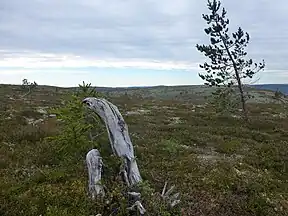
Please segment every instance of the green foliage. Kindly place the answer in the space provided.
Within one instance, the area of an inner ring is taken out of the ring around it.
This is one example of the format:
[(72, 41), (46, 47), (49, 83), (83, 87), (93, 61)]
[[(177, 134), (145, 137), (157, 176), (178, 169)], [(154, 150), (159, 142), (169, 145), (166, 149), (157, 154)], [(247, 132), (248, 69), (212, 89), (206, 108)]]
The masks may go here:
[(211, 60), (211, 65), (206, 62), (202, 65), (199, 66), (207, 72), (206, 76), (202, 74), (198, 75), (204, 80), (205, 80), (207, 85), (214, 86), (226, 85), (231, 86), (235, 84), (235, 78), (239, 76), (239, 79), (252, 78), (254, 74), (263, 69), (265, 66), (264, 60), (261, 64), (253, 63), (252, 59), (245, 60), (246, 53), (245, 49), (249, 43), (250, 37), (248, 33), (244, 33), (240, 26), (235, 33), (232, 33), (232, 37), (228, 34), (229, 30), (228, 26), (230, 21), (226, 17), (227, 12), (224, 7), (220, 12), (221, 1), (212, 0), (214, 1), (208, 0), (208, 8), (212, 14), (208, 15), (203, 13), (203, 18), (210, 26), (204, 29), (205, 33), (210, 36), (210, 45), (201, 45), (197, 44), (196, 48)]
[(285, 94), (283, 94), (280, 90), (276, 90), (274, 94), (274, 98), (276, 99), (280, 99), (285, 98)]
[(282, 109), (284, 111), (282, 112), (284, 115), (288, 116), (288, 100), (287, 95), (286, 95), (282, 92), (280, 90), (276, 90), (278, 91), (275, 91), (273, 98), (282, 105)]
[(204, 80), (206, 85), (213, 86), (224, 86), (229, 87), (237, 85), (240, 94), (239, 101), (241, 102), (242, 106), (243, 117), (248, 121), (248, 116), (246, 108), (246, 101), (249, 95), (244, 93), (243, 82), (246, 79), (252, 79), (255, 74), (264, 69), (265, 65), (265, 62), (259, 63), (254, 63), (252, 59), (246, 59), (247, 52), (245, 50), (250, 40), (249, 34), (244, 32), (240, 26), (235, 33), (229, 34), (229, 30), (228, 26), (230, 22), (226, 16), (227, 12), (224, 8), (220, 9), (221, 5), (221, 2), (216, 0), (208, 0), (208, 4), (207, 4), (210, 14), (202, 14), (203, 18), (209, 26), (203, 30), (210, 38), (210, 45), (196, 45), (197, 50), (204, 54), (204, 55), (210, 59), (210, 63), (205, 62), (200, 68), (204, 69), (206, 73), (204, 74), (199, 74), (200, 78)]
[(164, 216), (180, 216), (181, 214), (180, 208), (179, 205), (173, 208), (169, 207), (168, 203), (164, 202), (159, 191), (158, 194), (152, 187), (148, 181), (144, 181), (140, 183), (139, 183), (138, 187), (142, 197), (143, 203), (147, 211), (147, 212), (152, 213), (152, 211), (155, 215)]
[(180, 151), (181, 147), (178, 142), (172, 139), (168, 139), (170, 140), (161, 140), (163, 141), (159, 143), (159, 149), (160, 147), (161, 151), (164, 151), (168, 153), (172, 156), (174, 155), (175, 156)]
[(38, 85), (35, 81), (32, 83), (27, 80), (28, 79), (23, 79), (22, 82), (21, 89), (27, 93), (24, 95), (23, 96), (23, 97), (29, 94), (35, 89)]
[(49, 137), (46, 139), (49, 143), (51, 141), (55, 143), (55, 146), (62, 146), (57, 152), (58, 157), (62, 158), (64, 162), (65, 161), (73, 160), (74, 161), (80, 159), (75, 157), (75, 152), (86, 152), (92, 147), (98, 148), (98, 144), (90, 139), (89, 134), (93, 128), (97, 132), (101, 133), (101, 128), (99, 118), (92, 112), (90, 112), (83, 106), (82, 101), (85, 97), (97, 97), (101, 96), (95, 89), (91, 88), (91, 84), (86, 85), (83, 81), (83, 86), (79, 85), (79, 90), (71, 95), (68, 95), (66, 99), (62, 101), (64, 105), (50, 109), (50, 113), (56, 114), (57, 118), (61, 123), (61, 132), (56, 136)]
[(91, 142), (88, 138), (88, 134), (89, 130), (94, 126), (86, 123), (85, 118), (86, 117), (84, 108), (79, 98), (74, 95), (72, 95), (70, 100), (66, 101), (65, 106), (56, 108), (50, 110), (50, 112), (57, 115), (57, 119), (61, 121), (61, 132), (57, 136), (47, 137), (47, 141), (55, 142), (55, 145), (61, 147), (58, 151), (59, 157), (63, 157), (63, 161), (69, 159), (63, 156), (71, 156), (71, 160), (73, 157), (73, 155), (67, 153), (71, 153), (88, 146), (87, 144)]
[(234, 140), (228, 141), (229, 140), (225, 141), (219, 144), (219, 146), (217, 146), (216, 150), (221, 153), (228, 154), (228, 155), (233, 154), (240, 148), (242, 143), (238, 140)]
[(254, 150), (250, 152), (247, 156), (247, 161), (249, 160), (252, 165), (258, 168), (262, 169), (266, 169), (278, 175), (280, 174), (281, 175), (283, 179), (288, 179), (288, 175), (287, 171), (288, 161), (284, 159), (286, 154), (287, 154), (288, 142), (286, 141), (277, 141), (279, 142), (275, 143), (272, 141), (266, 141), (266, 143), (265, 144), (257, 145)]
[(96, 97), (100, 95), (98, 94), (100, 93), (96, 92), (95, 87), (94, 89), (91, 85), (91, 83), (87, 84), (83, 81), (82, 85), (80, 84), (78, 85), (79, 89), (78, 94), (76, 95), (80, 95), (82, 94), (83, 96)]
[[(59, 107), (49, 110), (56, 115), (57, 119), (61, 121), (61, 133), (46, 139), (47, 142), (52, 142), (57, 148), (55, 157), (62, 161), (62, 164), (68, 164), (77, 163), (81, 158), (76, 156), (82, 157), (92, 148), (96, 148), (101, 152), (101, 156), (104, 161), (104, 173), (102, 183), (106, 189), (106, 194), (104, 199), (98, 199), (94, 206), (97, 212), (101, 213), (104, 215), (129, 215), (127, 208), (134, 204), (129, 201), (126, 185), (119, 179), (119, 169), (121, 165), (121, 160), (117, 157), (111, 155), (111, 150), (107, 150), (110, 145), (107, 142), (105, 147), (90, 139), (89, 132), (96, 127), (99, 133), (103, 132), (100, 123), (99, 119), (94, 113), (89, 113), (89, 119), (93, 121), (87, 121), (87, 114), (88, 110), (83, 106), (81, 102), (84, 97), (95, 97), (99, 96), (95, 90), (91, 88), (91, 84), (85, 84), (83, 81), (83, 85), (79, 85), (79, 90), (77, 91), (65, 100), (63, 105)], [(152, 212), (160, 212), (156, 215), (171, 215), (167, 206), (163, 201), (158, 199), (156, 204), (150, 201), (146, 202), (148, 207), (151, 205)], [(67, 209), (57, 208), (53, 206), (47, 208), (47, 215), (68, 215)], [(151, 188), (140, 187), (140, 189), (148, 200), (152, 200), (154, 195), (150, 193)], [(55, 172), (49, 181), (59, 180), (63, 174), (62, 172)]]
[(210, 98), (209, 103), (213, 107), (217, 114), (218, 113), (233, 113), (238, 108), (240, 104), (240, 103), (236, 96), (235, 98), (236, 93), (234, 89), (232, 88), (219, 88), (214, 92), (213, 92)]
[(20, 111), (18, 115), (22, 117), (26, 117), (30, 118), (37, 119), (42, 117), (42, 114), (38, 112), (37, 111), (30, 108), (31, 109), (25, 109)]

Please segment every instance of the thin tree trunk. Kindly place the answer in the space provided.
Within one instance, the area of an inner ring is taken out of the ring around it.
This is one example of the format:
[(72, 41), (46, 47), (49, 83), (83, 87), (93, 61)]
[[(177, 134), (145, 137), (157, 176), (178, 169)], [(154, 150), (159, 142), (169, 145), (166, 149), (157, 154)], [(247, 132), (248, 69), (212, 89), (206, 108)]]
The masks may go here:
[(232, 56), (224, 38), (220, 32), (219, 33), (219, 34), (221, 38), (224, 45), (225, 49), (226, 50), (229, 57), (232, 62), (234, 70), (236, 76), (237, 86), (239, 90), (240, 94), (240, 98), (241, 102), (243, 116), (245, 121), (248, 122), (248, 113), (247, 111), (245, 98), (242, 84), (238, 69), (235, 61)]
[(244, 116), (244, 120), (248, 122), (249, 118), (248, 120), (248, 114), (246, 106), (246, 102), (245, 100), (243, 88), (240, 77), (239, 76), (238, 71), (234, 73), (236, 73), (237, 83), (238, 81), (238, 86), (240, 94), (241, 99), (242, 111)]

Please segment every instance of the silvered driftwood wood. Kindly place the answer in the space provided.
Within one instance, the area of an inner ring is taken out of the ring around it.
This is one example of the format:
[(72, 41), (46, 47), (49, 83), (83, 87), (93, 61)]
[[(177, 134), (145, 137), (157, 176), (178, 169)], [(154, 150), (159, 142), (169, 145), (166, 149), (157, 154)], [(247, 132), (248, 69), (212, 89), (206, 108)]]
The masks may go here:
[(102, 164), (102, 159), (98, 150), (97, 149), (93, 149), (89, 151), (86, 156), (86, 161), (88, 170), (89, 180), (89, 192), (92, 198), (93, 199), (94, 199), (98, 196), (104, 196), (104, 192), (103, 185), (101, 184)]
[(134, 149), (128, 133), (128, 127), (123, 118), (117, 107), (113, 104), (105, 99), (99, 98), (90, 97), (84, 99), (83, 102), (93, 111), (98, 115), (105, 124), (113, 153), (120, 157), (124, 159), (124, 170), (123, 176), (128, 178), (126, 179), (128, 186), (136, 184), (142, 180), (134, 154)]
[(141, 215), (144, 215), (146, 212), (146, 210), (143, 206), (140, 201), (136, 201), (132, 206), (127, 209), (129, 210), (133, 210), (137, 209)]
[[(118, 156), (122, 158), (124, 162), (121, 171), (123, 175), (124, 179), (128, 186), (136, 184), (142, 180), (134, 154), (133, 146), (128, 133), (128, 127), (125, 122), (122, 116), (117, 107), (105, 99), (100, 99), (91, 97), (89, 98), (85, 98), (83, 101), (88, 107), (98, 115), (105, 124), (107, 130), (110, 143), (113, 153)], [(89, 190), (91, 194), (92, 198), (99, 195), (104, 195), (103, 186), (100, 184), (102, 168), (102, 159), (98, 150), (93, 148), (87, 155), (86, 159), (89, 172)], [(161, 195), (162, 199), (166, 201), (172, 208), (180, 202), (179, 198), (179, 192), (171, 196), (174, 186), (167, 190), (167, 182), (166, 182)], [(137, 209), (142, 216), (146, 211), (139, 200), (141, 195), (140, 193), (132, 192), (128, 192), (129, 195), (133, 197), (134, 203), (131, 207), (127, 208), (130, 210), (134, 210)], [(92, 140), (92, 136), (90, 135)]]
[(178, 199), (178, 198), (180, 194), (181, 193), (176, 193), (173, 195), (171, 195), (175, 187), (174, 185), (172, 186), (171, 187), (171, 188), (167, 190), (167, 184), (169, 183), (165, 182), (165, 184), (161, 194), (162, 199), (167, 201), (170, 206), (170, 207), (174, 208), (173, 207), (180, 203), (180, 199)]

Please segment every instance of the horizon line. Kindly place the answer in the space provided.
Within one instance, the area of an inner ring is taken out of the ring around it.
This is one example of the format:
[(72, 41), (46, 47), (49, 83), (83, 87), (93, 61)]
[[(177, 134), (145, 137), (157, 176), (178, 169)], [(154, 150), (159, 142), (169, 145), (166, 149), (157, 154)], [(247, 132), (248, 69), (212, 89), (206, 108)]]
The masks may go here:
[[(171, 85), (150, 85), (128, 86), (92, 86), (90, 87), (99, 88), (142, 88), (161, 87), (175, 87), (196, 86), (200, 86), (209, 87), (208, 85), (202, 84), (182, 84), (184, 85), (178, 84), (173, 84)], [(37, 85), (40, 86), (52, 87), (67, 88), (78, 88), (80, 84), (80, 83), (75, 86), (59, 86), (43, 84)], [(268, 85), (288, 85), (288, 83), (264, 83), (262, 84), (248, 84), (245, 86), (251, 86)], [(21, 86), (23, 84), (0, 83), (0, 85)], [(85, 83), (88, 84), (89, 84), (89, 82)], [(217, 86), (213, 86), (211, 87), (215, 87)], [(236, 84), (235, 86), (237, 86)]]

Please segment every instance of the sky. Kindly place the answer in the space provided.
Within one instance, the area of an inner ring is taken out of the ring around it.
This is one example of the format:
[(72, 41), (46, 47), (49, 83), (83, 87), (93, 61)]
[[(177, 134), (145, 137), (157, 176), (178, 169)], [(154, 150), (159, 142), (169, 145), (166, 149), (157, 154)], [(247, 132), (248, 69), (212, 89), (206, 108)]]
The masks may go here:
[[(20, 84), (25, 77), (31, 82), (36, 81), (39, 85), (76, 86), (83, 81), (90, 83), (95, 86), (139, 86), (204, 84), (197, 74), (200, 72), (199, 65), (207, 60), (195, 47), (196, 43), (206, 44), (208, 38), (203, 30), (206, 24), (201, 15), (208, 12), (206, 0), (120, 0), (22, 0), (0, 0), (0, 83), (15, 84)], [(272, 1), (268, 0), (244, 0), (240, 1), (222, 0), (222, 4), (228, 12), (227, 16), (230, 20), (230, 30), (235, 31), (239, 26), (250, 34), (251, 39), (247, 50), (250, 58), (258, 62), (265, 58), (266, 66), (264, 71), (257, 75), (258, 83), (288, 83), (288, 25), (287, 0)]]

